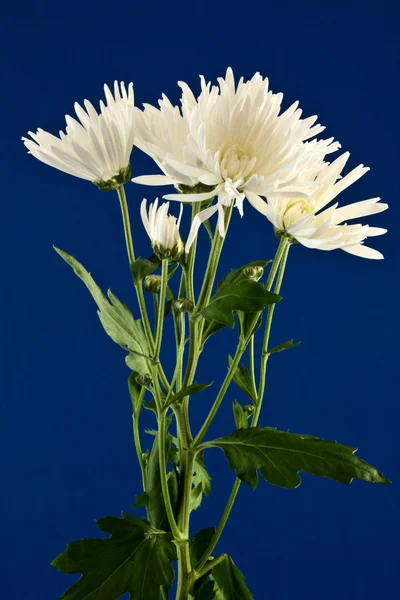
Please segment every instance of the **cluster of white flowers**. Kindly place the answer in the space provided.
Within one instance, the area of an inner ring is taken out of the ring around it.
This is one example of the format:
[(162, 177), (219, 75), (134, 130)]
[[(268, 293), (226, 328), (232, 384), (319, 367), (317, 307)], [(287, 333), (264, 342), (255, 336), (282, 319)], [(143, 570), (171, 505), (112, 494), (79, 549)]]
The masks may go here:
[[(339, 249), (366, 258), (383, 258), (380, 253), (364, 245), (365, 238), (384, 234), (385, 229), (346, 222), (383, 211), (388, 206), (373, 198), (338, 208), (338, 203), (330, 204), (339, 194), (369, 170), (361, 164), (345, 176), (341, 174), (350, 154), (344, 153), (331, 163), (326, 156), (341, 148), (333, 139), (316, 139), (324, 128), (316, 123), (317, 117), (303, 118), (297, 102), (281, 113), (282, 94), (274, 94), (269, 88), (269, 82), (257, 73), (246, 83), (241, 78), (236, 86), (232, 70), (228, 68), (225, 78), (218, 79), (218, 86), (212, 86), (201, 77), (201, 92), (197, 99), (185, 83), (179, 83), (182, 90), (181, 107), (173, 106), (165, 95), (159, 102), (159, 109), (147, 104), (142, 111), (134, 107), (133, 84), (129, 85), (127, 94), (124, 84), (115, 82), (114, 97), (105, 85), (107, 107), (102, 102), (100, 114), (85, 100), (86, 112), (76, 103), (75, 110), (81, 124), (67, 115), (67, 130), (58, 138), (42, 130), (30, 134), (32, 140), (23, 139), (30, 152), (38, 159), (63, 171), (94, 182), (102, 189), (113, 189), (126, 182), (130, 176), (129, 158), (134, 144), (152, 157), (163, 174), (134, 177), (133, 182), (155, 186), (173, 184), (179, 193), (167, 194), (164, 199), (188, 203), (198, 202), (206, 204), (194, 219), (186, 244), (186, 252), (190, 249), (202, 222), (218, 212), (218, 229), (221, 236), (225, 236), (225, 207), (235, 205), (242, 216), (245, 199), (272, 223), (277, 232), (285, 232), (305, 246), (325, 250)], [(159, 207), (157, 200), (146, 215), (146, 203), (142, 204), (142, 220), (154, 246), (171, 256), (181, 252), (180, 221), (168, 215), (168, 204)]]

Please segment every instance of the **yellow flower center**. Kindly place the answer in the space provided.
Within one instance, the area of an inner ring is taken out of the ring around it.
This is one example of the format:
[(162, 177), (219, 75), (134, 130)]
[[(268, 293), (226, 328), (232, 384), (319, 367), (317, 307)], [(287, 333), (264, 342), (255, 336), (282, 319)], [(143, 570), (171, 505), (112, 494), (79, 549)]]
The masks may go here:
[(289, 227), (292, 224), (299, 219), (315, 212), (315, 204), (312, 200), (302, 199), (294, 199), (289, 201), (283, 214), (282, 221), (285, 228)]
[(244, 178), (246, 177), (253, 167), (255, 163), (255, 159), (250, 159), (246, 154), (244, 149), (235, 144), (222, 153), (222, 159), (220, 164), (222, 176), (225, 180), (229, 178), (233, 181)]

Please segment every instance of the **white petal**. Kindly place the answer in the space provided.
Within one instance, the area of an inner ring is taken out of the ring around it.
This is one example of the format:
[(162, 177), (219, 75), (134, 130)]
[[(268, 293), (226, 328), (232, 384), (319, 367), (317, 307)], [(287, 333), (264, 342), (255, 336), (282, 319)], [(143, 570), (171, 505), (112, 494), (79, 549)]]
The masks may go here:
[(190, 248), (198, 233), (199, 228), (201, 224), (212, 216), (218, 210), (218, 206), (219, 205), (215, 204), (207, 208), (202, 211), (194, 217), (186, 244), (185, 249), (186, 253), (189, 252)]
[(177, 182), (173, 178), (165, 175), (145, 175), (143, 176), (139, 176), (132, 178), (132, 182), (139, 184), (151, 186), (160, 186), (174, 184)]
[(383, 203), (379, 203), (380, 197), (350, 204), (346, 206), (336, 209), (334, 216), (334, 223), (339, 224), (345, 221), (363, 217), (379, 213), (387, 209), (388, 205)]
[(216, 187), (215, 189), (205, 193), (193, 194), (170, 194), (163, 196), (164, 199), (169, 200), (176, 200), (182, 202), (199, 202), (209, 200), (213, 198), (216, 195), (217, 189)]
[(267, 216), (267, 203), (260, 198), (260, 196), (246, 189), (245, 194), (246, 196), (251, 205), (259, 212), (265, 216)]
[(343, 247), (342, 249), (346, 252), (363, 258), (374, 259), (382, 259), (385, 257), (381, 253), (376, 250), (361, 244), (359, 245)]

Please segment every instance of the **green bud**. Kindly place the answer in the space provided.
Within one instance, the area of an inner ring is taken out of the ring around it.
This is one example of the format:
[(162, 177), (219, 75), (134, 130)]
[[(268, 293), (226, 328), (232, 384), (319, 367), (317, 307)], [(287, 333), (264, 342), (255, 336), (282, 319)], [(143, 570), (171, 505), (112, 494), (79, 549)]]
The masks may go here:
[(264, 270), (262, 266), (247, 266), (243, 271), (243, 275), (247, 278), (254, 281), (257, 281), (263, 276)]
[(142, 454), (142, 460), (145, 462), (147, 462), (149, 458), (149, 452), (147, 451), (143, 453)]
[(149, 275), (145, 277), (144, 282), (144, 286), (145, 290), (152, 293), (159, 294), (161, 289), (161, 276), (157, 275)]
[(144, 374), (146, 375), (138, 375), (136, 378), (137, 383), (142, 386), (148, 388), (152, 380), (151, 376), (148, 374)]
[(191, 313), (192, 312), (194, 308), (194, 304), (191, 300), (183, 298), (182, 299), (178, 299), (175, 303), (175, 307), (178, 311), (182, 313), (187, 312)]
[(113, 177), (107, 181), (102, 181), (102, 180), (92, 182), (102, 191), (109, 191), (114, 190), (126, 183), (130, 180), (131, 176), (131, 169), (130, 164), (128, 166), (119, 170), (118, 174)]
[(244, 413), (248, 416), (246, 417), (248, 417), (254, 413), (255, 409), (256, 408), (252, 405), (245, 404), (242, 408)]

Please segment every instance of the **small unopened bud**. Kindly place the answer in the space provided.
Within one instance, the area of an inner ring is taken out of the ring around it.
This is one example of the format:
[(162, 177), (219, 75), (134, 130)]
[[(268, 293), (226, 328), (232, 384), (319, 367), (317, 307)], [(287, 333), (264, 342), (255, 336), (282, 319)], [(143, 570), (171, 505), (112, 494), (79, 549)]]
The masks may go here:
[(146, 452), (142, 453), (142, 459), (145, 463), (146, 462), (149, 460), (149, 453), (147, 450)]
[(148, 374), (144, 374), (146, 375), (138, 375), (136, 378), (137, 383), (145, 387), (148, 387), (152, 381), (152, 379), (150, 375)]
[(157, 275), (149, 275), (145, 277), (144, 282), (144, 287), (146, 291), (151, 292), (157, 294), (159, 294), (161, 289), (161, 276)]
[(263, 275), (264, 270), (262, 266), (247, 266), (243, 271), (243, 275), (247, 278), (254, 281), (258, 281)]
[(254, 413), (255, 407), (252, 405), (251, 405), (245, 404), (247, 405), (243, 405), (243, 411), (248, 417)]
[(183, 299), (178, 299), (175, 303), (175, 307), (178, 311), (182, 313), (187, 312), (191, 313), (194, 309), (194, 305), (192, 301), (188, 299), (182, 298)]

